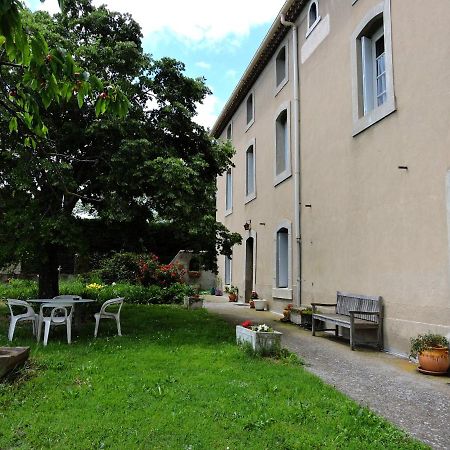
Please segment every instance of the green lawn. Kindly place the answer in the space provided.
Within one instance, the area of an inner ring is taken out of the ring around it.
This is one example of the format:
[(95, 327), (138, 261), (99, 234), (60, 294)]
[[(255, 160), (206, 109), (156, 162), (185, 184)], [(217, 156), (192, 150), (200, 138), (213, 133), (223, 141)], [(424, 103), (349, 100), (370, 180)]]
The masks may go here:
[[(129, 449), (299, 449), (424, 448), (421, 444), (409, 439), (394, 427), (323, 383), (290, 358), (277, 360), (252, 357), (234, 344), (234, 329), (219, 318), (208, 314), (205, 310), (188, 311), (172, 306), (138, 306), (124, 305), (122, 318), (123, 338), (115, 337), (113, 323), (101, 322), (99, 339), (93, 339), (93, 323), (88, 323), (71, 345), (67, 345), (63, 328), (51, 334), (48, 347), (37, 345), (31, 338), (31, 327), (19, 327), (13, 345), (32, 345), (32, 366), (21, 379), (12, 384), (0, 384), (0, 448), (62, 448), (85, 449), (106, 448)], [(5, 344), (8, 323), (6, 306), (0, 306), (0, 342)]]

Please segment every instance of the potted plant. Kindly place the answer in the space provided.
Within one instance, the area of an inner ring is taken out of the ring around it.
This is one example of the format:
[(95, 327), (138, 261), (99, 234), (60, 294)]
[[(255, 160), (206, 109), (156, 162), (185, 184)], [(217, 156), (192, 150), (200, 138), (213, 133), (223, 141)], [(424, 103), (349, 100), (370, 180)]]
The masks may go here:
[(254, 300), (259, 298), (259, 297), (256, 291), (252, 291), (251, 296), (250, 303), (249, 301), (250, 308), (255, 308), (255, 304)]
[(249, 343), (255, 352), (266, 354), (273, 354), (281, 348), (281, 339), (282, 333), (274, 330), (269, 326), (265, 324), (253, 325), (251, 321), (246, 321), (236, 326), (236, 339), (238, 344), (242, 344)]
[(215, 295), (218, 296), (222, 296), (223, 294), (223, 292), (221, 288), (220, 288), (222, 285), (222, 280), (218, 275), (216, 278), (216, 282)]
[(257, 311), (263, 311), (265, 310), (267, 305), (266, 300), (262, 299), (259, 298), (259, 296), (256, 291), (252, 291), (251, 298), (254, 303), (254, 306)]
[(312, 330), (312, 307), (301, 308), (300, 313), (301, 317), (301, 321), (300, 325), (306, 329)]
[(449, 343), (447, 338), (439, 334), (427, 333), (410, 339), (411, 344), (410, 356), (414, 358), (418, 356), (419, 364), (418, 370), (425, 373), (436, 374), (446, 374), (450, 366), (449, 353)]
[(230, 285), (225, 288), (225, 292), (228, 294), (229, 302), (236, 302), (238, 297), (238, 289), (236, 286)]
[(280, 320), (283, 322), (290, 322), (291, 308), (292, 310), (293, 304), (289, 304), (284, 308), (283, 313), (283, 318)]

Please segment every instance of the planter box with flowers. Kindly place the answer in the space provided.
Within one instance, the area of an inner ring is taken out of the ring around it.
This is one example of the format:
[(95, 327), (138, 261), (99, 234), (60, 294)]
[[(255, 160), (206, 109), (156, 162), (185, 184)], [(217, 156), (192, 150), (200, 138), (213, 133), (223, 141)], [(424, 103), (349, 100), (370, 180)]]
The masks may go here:
[(260, 325), (253, 325), (250, 321), (246, 321), (236, 327), (236, 340), (238, 344), (243, 344), (247, 343), (250, 344), (254, 351), (259, 353), (270, 354), (274, 353), (281, 348), (281, 339), (282, 333), (274, 330), (270, 327), (264, 324)]

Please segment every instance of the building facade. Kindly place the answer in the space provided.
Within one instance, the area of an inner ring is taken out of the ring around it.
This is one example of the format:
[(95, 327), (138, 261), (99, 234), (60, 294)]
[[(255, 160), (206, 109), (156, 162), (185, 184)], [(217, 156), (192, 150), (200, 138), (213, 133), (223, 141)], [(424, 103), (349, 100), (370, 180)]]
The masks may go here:
[(429, 331), (450, 335), (450, 125), (450, 35), (447, 24), (450, 20), (450, 4), (444, 0), (435, 0), (426, 15), (421, 0), (288, 0), (281, 11), (211, 131), (218, 138), (231, 140), (236, 150), (233, 169), (218, 179), (217, 218), (231, 230), (241, 233), (244, 242), (233, 249), (233, 259), (219, 258), (220, 273), (224, 284), (238, 285), (241, 298), (248, 299), (252, 289), (268, 301), (272, 310), (281, 311), (287, 303), (307, 305), (313, 302), (334, 302), (337, 291), (382, 296), (384, 301), (384, 343), (387, 350), (402, 354), (408, 353), (410, 337)]

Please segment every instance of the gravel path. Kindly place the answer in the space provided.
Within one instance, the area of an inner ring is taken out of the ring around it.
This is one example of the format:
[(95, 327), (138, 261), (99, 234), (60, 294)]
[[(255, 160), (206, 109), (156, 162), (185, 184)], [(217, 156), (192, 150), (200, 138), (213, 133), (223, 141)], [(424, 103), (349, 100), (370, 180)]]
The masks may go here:
[(397, 357), (366, 348), (359, 348), (352, 352), (349, 347), (348, 341), (342, 340), (323, 334), (313, 337), (311, 333), (291, 324), (280, 323), (278, 315), (268, 312), (258, 312), (245, 306), (240, 306), (210, 297), (204, 304), (207, 309), (222, 316), (231, 323), (239, 323), (247, 319), (272, 325), (279, 331), (283, 332), (283, 346), (299, 355), (305, 362), (308, 370), (356, 401), (374, 411), (418, 439), (436, 449), (450, 449), (450, 377), (433, 377), (420, 374), (415, 370), (416, 365)]

